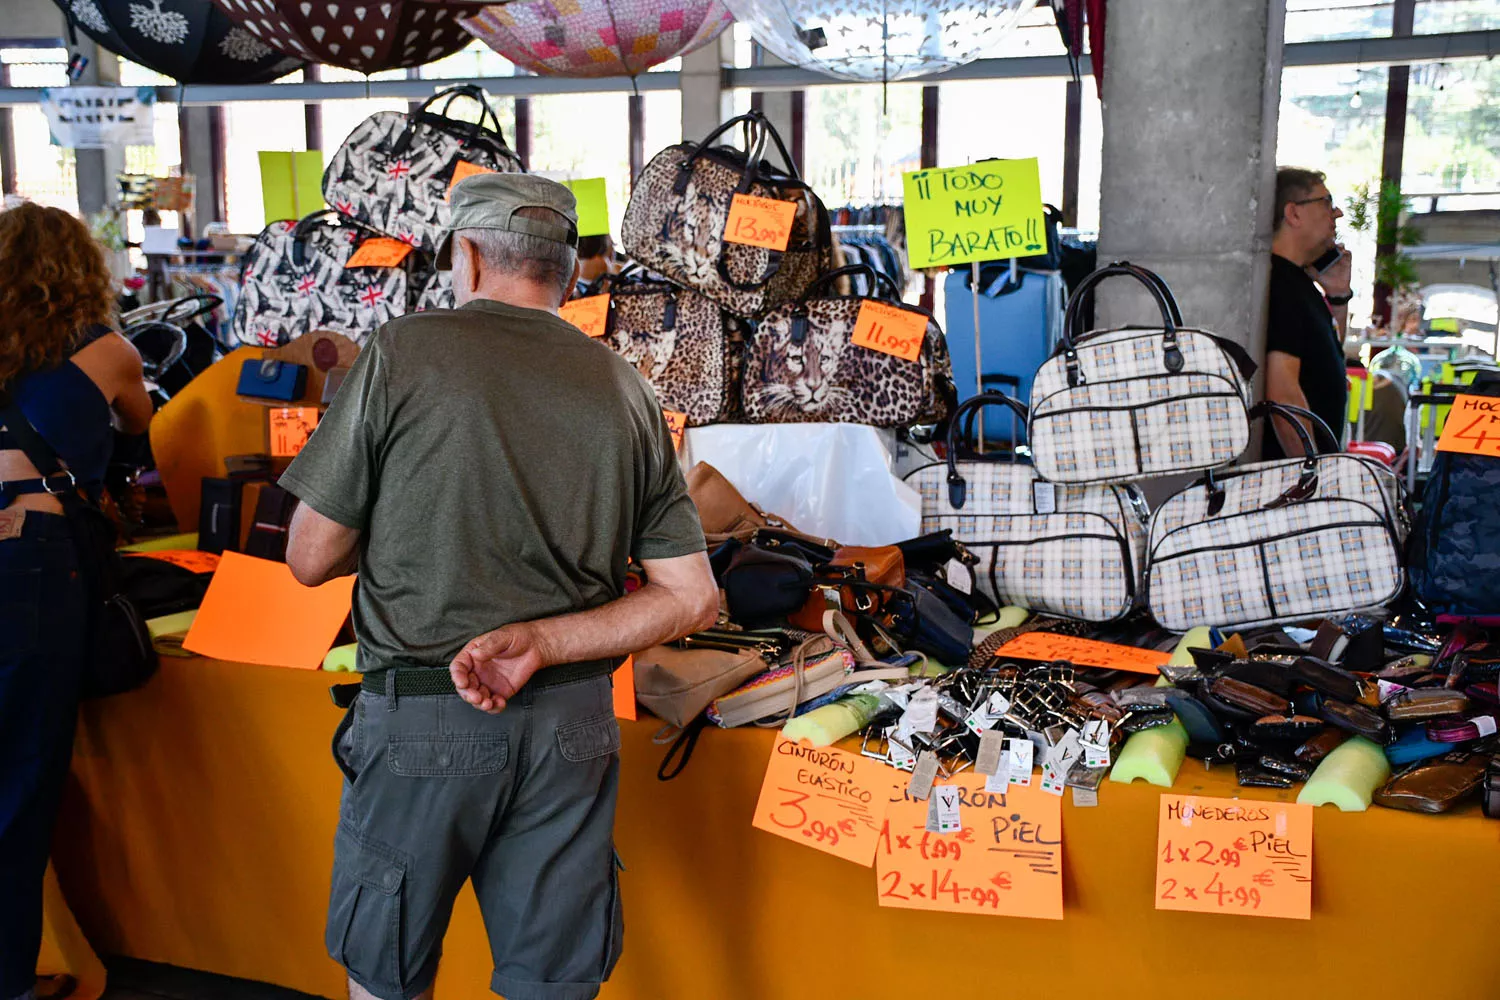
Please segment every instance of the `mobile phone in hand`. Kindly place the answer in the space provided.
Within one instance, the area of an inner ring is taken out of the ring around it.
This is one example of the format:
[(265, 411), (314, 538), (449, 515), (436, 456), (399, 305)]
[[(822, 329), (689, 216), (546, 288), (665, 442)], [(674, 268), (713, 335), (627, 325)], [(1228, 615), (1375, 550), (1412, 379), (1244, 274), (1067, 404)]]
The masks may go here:
[(1318, 257), (1310, 266), (1320, 273), (1324, 273), (1342, 258), (1344, 251), (1335, 245)]

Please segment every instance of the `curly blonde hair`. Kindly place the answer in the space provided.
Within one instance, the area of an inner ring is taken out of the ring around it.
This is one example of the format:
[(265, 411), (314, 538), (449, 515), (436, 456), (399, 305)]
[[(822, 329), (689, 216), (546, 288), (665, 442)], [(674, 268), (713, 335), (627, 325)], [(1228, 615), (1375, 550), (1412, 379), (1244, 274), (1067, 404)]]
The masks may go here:
[(0, 388), (20, 374), (56, 365), (71, 354), (80, 335), (93, 326), (111, 324), (115, 313), (114, 283), (106, 265), (104, 253), (83, 222), (63, 210), (25, 203), (0, 212), (0, 317)]

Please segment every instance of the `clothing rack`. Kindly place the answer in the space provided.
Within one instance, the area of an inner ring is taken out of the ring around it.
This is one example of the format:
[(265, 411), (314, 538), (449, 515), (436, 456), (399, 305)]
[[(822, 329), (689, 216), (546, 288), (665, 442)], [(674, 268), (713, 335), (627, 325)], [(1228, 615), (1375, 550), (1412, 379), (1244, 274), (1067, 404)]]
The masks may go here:
[[(910, 278), (904, 239), (904, 213), (900, 206), (880, 204), (861, 206), (847, 205), (831, 210), (831, 230), (838, 240), (846, 264), (865, 264), (890, 279), (903, 297)], [(872, 295), (877, 290), (866, 287), (869, 283), (863, 276), (850, 277), (851, 294)]]

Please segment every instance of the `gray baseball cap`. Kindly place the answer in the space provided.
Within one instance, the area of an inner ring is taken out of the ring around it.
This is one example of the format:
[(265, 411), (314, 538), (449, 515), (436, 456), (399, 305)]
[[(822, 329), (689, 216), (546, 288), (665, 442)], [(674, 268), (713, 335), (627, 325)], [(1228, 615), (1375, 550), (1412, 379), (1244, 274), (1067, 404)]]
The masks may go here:
[[(576, 199), (567, 187), (539, 176), (513, 173), (480, 173), (465, 178), (453, 187), (450, 196), (451, 222), (437, 252), (437, 267), (442, 270), (451, 269), (452, 234), (465, 229), (495, 229), (534, 236), (577, 247), (577, 227)], [(517, 216), (516, 210), (530, 207), (551, 209), (568, 219), (567, 227)]]

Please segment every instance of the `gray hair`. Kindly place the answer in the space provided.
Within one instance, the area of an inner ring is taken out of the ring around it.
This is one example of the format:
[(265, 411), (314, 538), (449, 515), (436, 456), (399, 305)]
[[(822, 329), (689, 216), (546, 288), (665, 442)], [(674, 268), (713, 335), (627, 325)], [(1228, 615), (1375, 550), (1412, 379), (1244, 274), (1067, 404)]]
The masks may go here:
[[(563, 243), (526, 234), (487, 228), (470, 228), (457, 231), (456, 235), (470, 241), (477, 251), (486, 269), (517, 275), (537, 284), (554, 286), (560, 296), (566, 291), (577, 262), (577, 254), (574, 248)], [(569, 221), (554, 210), (538, 207), (525, 207), (515, 213), (520, 217), (567, 227)]]

